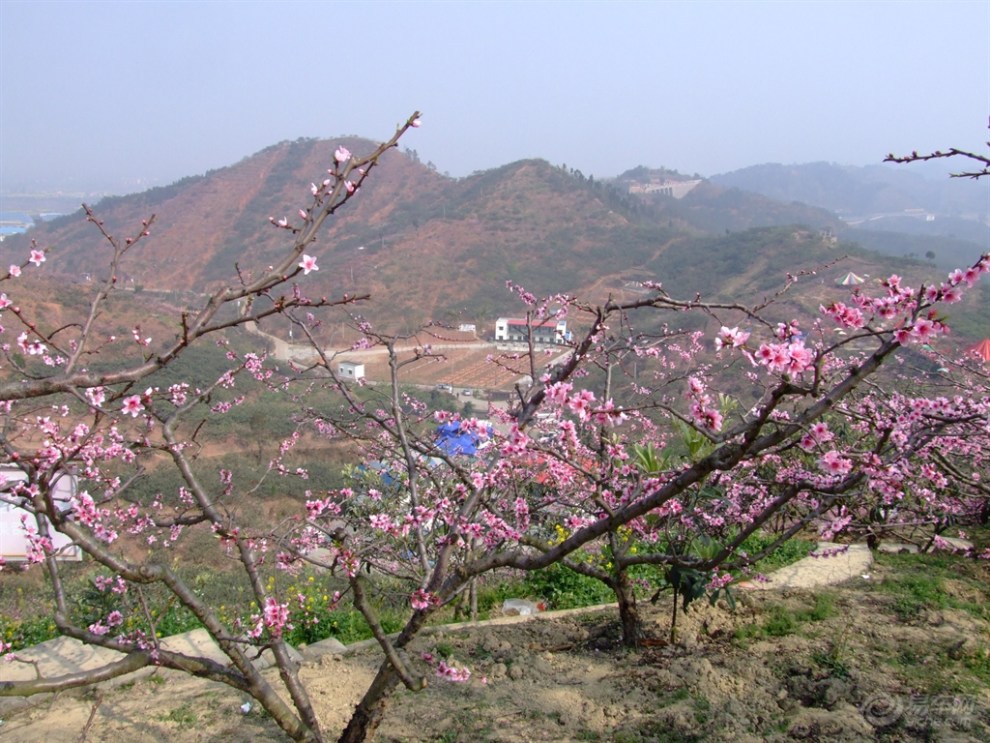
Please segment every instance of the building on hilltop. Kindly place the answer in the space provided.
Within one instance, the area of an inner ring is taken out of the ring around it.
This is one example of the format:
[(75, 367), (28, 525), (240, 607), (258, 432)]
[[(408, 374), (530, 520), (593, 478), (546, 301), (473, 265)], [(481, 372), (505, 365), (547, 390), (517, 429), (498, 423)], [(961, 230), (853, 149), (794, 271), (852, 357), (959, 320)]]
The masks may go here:
[(680, 181), (668, 179), (658, 180), (654, 179), (647, 183), (636, 182), (629, 185), (628, 192), (631, 194), (659, 194), (669, 196), (679, 200), (703, 181), (699, 179), (695, 179)]
[(561, 344), (571, 339), (564, 320), (547, 320), (541, 323), (535, 323), (524, 319), (506, 318), (502, 317), (496, 321), (495, 332), (495, 341), (520, 342), (528, 342), (531, 331), (533, 343), (541, 344)]

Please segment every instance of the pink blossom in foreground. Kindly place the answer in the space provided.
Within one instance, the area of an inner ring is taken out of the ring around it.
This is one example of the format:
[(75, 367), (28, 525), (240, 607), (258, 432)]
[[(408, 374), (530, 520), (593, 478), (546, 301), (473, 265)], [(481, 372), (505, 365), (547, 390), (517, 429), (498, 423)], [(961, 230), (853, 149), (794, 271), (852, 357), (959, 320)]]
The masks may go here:
[(788, 345), (789, 362), (786, 371), (790, 374), (795, 375), (799, 375), (810, 369), (814, 361), (814, 352), (806, 347), (802, 342), (795, 342)]
[(42, 250), (33, 249), (30, 253), (29, 261), (35, 265), (39, 267), (46, 259), (45, 254)]
[(840, 455), (839, 452), (833, 450), (826, 453), (819, 461), (819, 465), (822, 470), (834, 475), (844, 475), (850, 472), (852, 468), (852, 462), (848, 459)]
[(724, 422), (723, 416), (717, 409), (696, 403), (691, 407), (692, 418), (699, 427), (714, 432), (719, 432)]
[(335, 151), (334, 155), (335, 159), (338, 163), (343, 163), (350, 159), (352, 156), (350, 152), (347, 148), (343, 146), (339, 146)]
[(865, 325), (865, 321), (862, 312), (858, 309), (854, 307), (849, 307), (843, 303), (837, 302), (827, 307), (820, 306), (820, 312), (834, 319), (836, 323), (843, 327), (850, 328), (861, 328)]
[(280, 637), (285, 629), (292, 629), (292, 625), (288, 623), (289, 617), (288, 603), (279, 603), (272, 597), (266, 598), (263, 618), (263, 622), (273, 637)]
[(180, 383), (169, 386), (169, 390), (170, 398), (173, 404), (178, 407), (185, 404), (187, 400), (187, 394), (189, 386), (188, 383)]
[(26, 332), (22, 332), (17, 339), (18, 345), (22, 351), (30, 355), (39, 355), (43, 354), (47, 351), (47, 347), (37, 339), (29, 340)]
[(942, 301), (949, 303), (956, 303), (962, 299), (962, 294), (958, 287), (949, 287), (944, 290), (942, 296)]
[(105, 401), (105, 389), (101, 386), (86, 389), (85, 393), (91, 405), (98, 407)]
[(553, 404), (562, 405), (566, 402), (573, 385), (568, 382), (557, 382), (547, 388), (546, 396), (548, 401)]
[(420, 656), (423, 661), (430, 666), (435, 668), (436, 675), (441, 678), (455, 682), (466, 682), (470, 679), (471, 673), (469, 669), (465, 668), (459, 668), (450, 664), (444, 659), (438, 659), (432, 653), (424, 652)]
[(833, 440), (834, 436), (828, 428), (827, 423), (820, 421), (811, 426), (808, 432), (801, 439), (799, 443), (800, 447), (806, 451), (810, 451), (817, 445), (823, 444)]
[(315, 257), (307, 255), (303, 255), (301, 260), (298, 266), (303, 269), (304, 275), (308, 275), (312, 271), (320, 270), (317, 264), (317, 260)]
[(122, 409), (124, 413), (136, 418), (145, 408), (139, 395), (133, 395), (126, 398), (122, 401)]
[(715, 340), (715, 344), (716, 350), (720, 350), (724, 347), (736, 348), (744, 345), (750, 336), (749, 331), (740, 331), (738, 327), (729, 328), (725, 326), (722, 326)]
[(141, 327), (137, 326), (132, 329), (132, 336), (134, 340), (137, 344), (143, 346), (149, 346), (153, 338), (147, 337), (142, 338), (140, 334), (140, 328)]
[(762, 344), (756, 354), (756, 360), (764, 365), (772, 372), (783, 372), (793, 375), (799, 375), (806, 371), (812, 366), (815, 354), (800, 341), (796, 341), (786, 344), (782, 343), (772, 344)]
[(567, 400), (567, 405), (571, 412), (577, 415), (583, 422), (589, 418), (591, 406), (595, 399), (594, 393), (586, 389), (582, 389), (578, 394), (571, 397)]
[(378, 530), (387, 532), (392, 530), (393, 526), (391, 518), (386, 514), (382, 514), (372, 514), (370, 517), (369, 522), (372, 528)]
[(422, 589), (418, 589), (411, 594), (410, 603), (414, 610), (424, 610), (432, 606), (438, 606), (440, 602), (439, 598), (434, 594), (428, 592)]
[(727, 572), (720, 575), (715, 571), (706, 587), (710, 591), (715, 591), (723, 588), (731, 583), (734, 579), (732, 575)]

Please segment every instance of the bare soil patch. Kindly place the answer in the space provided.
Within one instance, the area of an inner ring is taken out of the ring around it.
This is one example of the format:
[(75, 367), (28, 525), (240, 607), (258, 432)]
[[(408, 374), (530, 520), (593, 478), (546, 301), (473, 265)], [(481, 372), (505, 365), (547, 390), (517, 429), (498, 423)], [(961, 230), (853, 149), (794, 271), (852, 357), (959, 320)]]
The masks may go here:
[[(883, 570), (825, 593), (798, 591), (744, 593), (736, 610), (698, 603), (680, 617), (678, 641), (668, 642), (670, 600), (647, 608), (648, 646), (635, 653), (619, 647), (617, 614), (612, 607), (556, 613), (439, 629), (417, 641), (409, 655), (415, 664), (426, 651), (472, 669), (472, 679), (464, 685), (432, 678), (423, 693), (399, 692), (392, 702), (376, 741), (612, 741), (619, 743), (658, 741), (946, 741), (976, 743), (990, 739), (990, 693), (982, 675), (990, 665), (990, 624), (960, 610), (925, 611), (906, 619), (898, 613), (897, 598), (875, 589)], [(275, 725), (255, 708), (244, 714), (241, 707), (247, 700), (226, 687), (159, 671), (154, 676), (108, 689), (61, 694), (36, 707), (13, 713), (0, 728), (6, 742), (224, 741), (250, 743), (285, 739)], [(342, 655), (327, 654), (304, 663), (302, 675), (330, 739), (335, 739), (372, 677), (381, 655), (365, 644)]]
[[(399, 351), (398, 358), (403, 364), (402, 383), (422, 385), (445, 384), (458, 387), (493, 390), (509, 389), (523, 377), (530, 373), (528, 360), (522, 357), (514, 359), (494, 345), (476, 341), (462, 344), (448, 343), (434, 344), (433, 353), (442, 354), (443, 358), (423, 358), (416, 360), (416, 350), (411, 348)], [(370, 351), (345, 354), (342, 358), (359, 361), (365, 364), (367, 379), (381, 382), (388, 381), (390, 377), (388, 356), (383, 348)], [(498, 362), (491, 359), (497, 356)]]

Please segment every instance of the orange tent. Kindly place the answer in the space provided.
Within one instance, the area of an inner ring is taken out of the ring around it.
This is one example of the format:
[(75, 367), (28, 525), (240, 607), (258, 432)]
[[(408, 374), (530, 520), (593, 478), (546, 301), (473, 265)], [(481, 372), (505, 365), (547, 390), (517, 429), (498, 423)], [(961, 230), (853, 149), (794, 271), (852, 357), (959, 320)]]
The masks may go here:
[(977, 355), (979, 357), (985, 362), (990, 362), (990, 337), (981, 341), (968, 349), (968, 353)]

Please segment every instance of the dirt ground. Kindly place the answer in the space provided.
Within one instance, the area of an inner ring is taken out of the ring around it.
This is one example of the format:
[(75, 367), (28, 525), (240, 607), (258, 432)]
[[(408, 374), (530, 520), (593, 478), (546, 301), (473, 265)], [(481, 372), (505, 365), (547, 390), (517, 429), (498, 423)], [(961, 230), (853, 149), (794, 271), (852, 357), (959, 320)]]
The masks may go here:
[[(927, 611), (907, 619), (896, 613), (895, 598), (873, 589), (881, 573), (828, 590), (824, 604), (821, 593), (796, 590), (744, 593), (734, 612), (723, 606), (696, 605), (680, 617), (678, 642), (667, 643), (671, 603), (647, 607), (648, 646), (636, 653), (619, 647), (617, 615), (611, 606), (588, 612), (549, 613), (522, 621), (443, 629), (419, 640), (411, 657), (427, 651), (473, 671), (468, 683), (448, 683), (433, 676), (423, 692), (399, 691), (375, 740), (393, 742), (613, 741), (619, 743), (683, 741), (943, 741), (955, 743), (990, 741), (990, 689), (960, 668), (990, 668), (990, 625), (961, 610)], [(61, 694), (39, 706), (13, 713), (0, 726), (0, 738), (6, 743), (209, 741), (252, 743), (287, 739), (257, 708), (242, 712), (246, 698), (222, 686), (160, 671), (152, 676), (111, 689)], [(336, 739), (381, 657), (371, 648), (340, 655), (327, 654), (303, 665), (302, 675), (330, 740)]]

